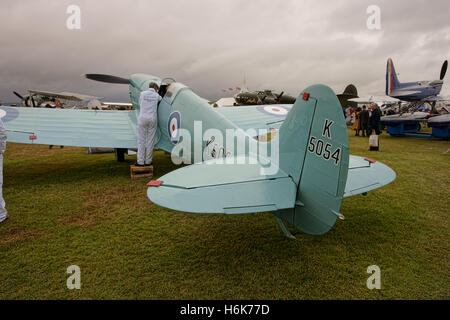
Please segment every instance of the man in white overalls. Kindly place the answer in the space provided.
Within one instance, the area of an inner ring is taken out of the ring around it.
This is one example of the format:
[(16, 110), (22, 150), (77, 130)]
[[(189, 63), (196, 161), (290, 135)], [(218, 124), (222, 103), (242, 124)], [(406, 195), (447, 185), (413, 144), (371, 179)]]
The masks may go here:
[(3, 198), (2, 190), (3, 178), (3, 154), (6, 148), (6, 141), (7, 137), (6, 130), (0, 117), (0, 222), (2, 222), (7, 219), (7, 212), (5, 208), (5, 202)]
[(151, 82), (148, 90), (141, 92), (139, 101), (140, 109), (138, 120), (138, 132), (137, 143), (138, 149), (136, 166), (147, 166), (152, 164), (153, 148), (155, 135), (157, 127), (157, 112), (158, 102), (162, 99), (158, 92), (159, 88), (157, 83)]

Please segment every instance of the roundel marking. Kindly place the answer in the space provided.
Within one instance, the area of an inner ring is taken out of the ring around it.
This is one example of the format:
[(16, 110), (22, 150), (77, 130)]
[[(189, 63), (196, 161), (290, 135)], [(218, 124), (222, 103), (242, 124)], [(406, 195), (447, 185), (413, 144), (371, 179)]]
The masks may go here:
[(0, 118), (3, 122), (7, 122), (11, 121), (15, 119), (19, 116), (19, 112), (16, 108), (10, 107), (0, 107)]
[(284, 117), (287, 115), (290, 110), (284, 106), (275, 106), (269, 105), (267, 106), (259, 106), (258, 105), (257, 110), (263, 113), (275, 116)]
[(169, 115), (168, 122), (168, 134), (170, 139), (173, 144), (177, 144), (179, 139), (179, 131), (181, 124), (181, 116), (179, 112), (178, 111), (174, 111)]

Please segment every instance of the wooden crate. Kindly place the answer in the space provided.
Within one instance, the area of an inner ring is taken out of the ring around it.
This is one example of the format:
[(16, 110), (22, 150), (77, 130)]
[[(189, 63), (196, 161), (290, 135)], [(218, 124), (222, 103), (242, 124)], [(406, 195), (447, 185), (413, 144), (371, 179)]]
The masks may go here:
[(131, 179), (136, 180), (136, 179), (145, 178), (152, 178), (153, 176), (153, 166), (139, 166), (131, 165), (130, 167), (130, 171)]

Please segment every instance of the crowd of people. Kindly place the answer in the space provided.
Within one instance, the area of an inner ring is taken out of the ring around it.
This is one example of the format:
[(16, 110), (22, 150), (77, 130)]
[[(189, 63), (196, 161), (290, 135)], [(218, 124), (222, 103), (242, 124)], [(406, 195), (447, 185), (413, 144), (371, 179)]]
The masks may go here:
[(352, 124), (352, 128), (355, 132), (355, 136), (360, 136), (369, 137), (372, 133), (377, 135), (381, 134), (380, 125), (381, 112), (377, 104), (372, 104), (368, 109), (366, 105), (360, 107), (343, 109), (344, 117), (349, 116)]

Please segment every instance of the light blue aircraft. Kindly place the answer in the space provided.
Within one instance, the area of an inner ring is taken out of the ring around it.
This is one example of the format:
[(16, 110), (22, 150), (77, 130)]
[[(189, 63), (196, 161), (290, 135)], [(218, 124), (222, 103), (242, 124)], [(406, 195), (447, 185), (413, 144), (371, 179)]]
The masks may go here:
[(385, 94), (391, 97), (410, 102), (434, 102), (442, 100), (449, 100), (450, 97), (446, 96), (438, 96), (442, 88), (444, 78), (447, 70), (448, 64), (447, 60), (442, 64), (439, 80), (427, 81), (421, 81), (402, 83), (399, 81), (391, 58), (387, 59), (386, 78), (386, 85)]
[[(182, 129), (195, 135), (195, 123), (201, 120), (201, 152), (203, 157), (194, 164), (180, 168), (150, 183), (147, 192), (149, 199), (160, 206), (184, 212), (234, 214), (255, 214), (259, 212), (273, 212), (283, 232), (289, 237), (293, 237), (284, 223), (289, 223), (305, 233), (316, 235), (324, 234), (333, 227), (337, 218), (343, 218), (340, 209), (343, 198), (366, 193), (392, 182), (396, 176), (394, 171), (385, 165), (372, 159), (349, 155), (347, 129), (340, 104), (335, 94), (329, 87), (322, 85), (310, 86), (302, 92), (294, 105), (270, 105), (227, 108), (215, 108), (184, 85), (171, 79), (161, 79), (151, 75), (136, 74), (127, 79), (107, 75), (91, 74), (86, 78), (103, 82), (128, 84), (132, 103), (136, 110), (120, 111), (80, 110), (0, 107), (0, 113), (8, 132), (8, 141), (20, 143), (52, 144), (85, 147), (136, 148), (136, 130), (139, 108), (138, 101), (140, 92), (147, 89), (151, 81), (160, 85), (160, 93), (163, 97), (158, 108), (158, 128), (155, 146), (170, 153), (186, 140), (178, 135)], [(251, 134), (249, 129), (268, 129), (275, 138), (278, 134), (279, 157), (274, 160), (258, 156), (250, 152), (250, 145), (256, 143), (259, 147), (271, 147), (276, 139), (266, 142)], [(237, 134), (232, 139), (245, 139), (246, 149), (230, 151), (226, 140), (218, 142), (213, 134), (208, 135), (210, 128), (222, 133), (233, 128)], [(195, 157), (186, 153), (178, 155), (194, 162)], [(226, 160), (223, 164), (216, 161), (222, 157)]]

